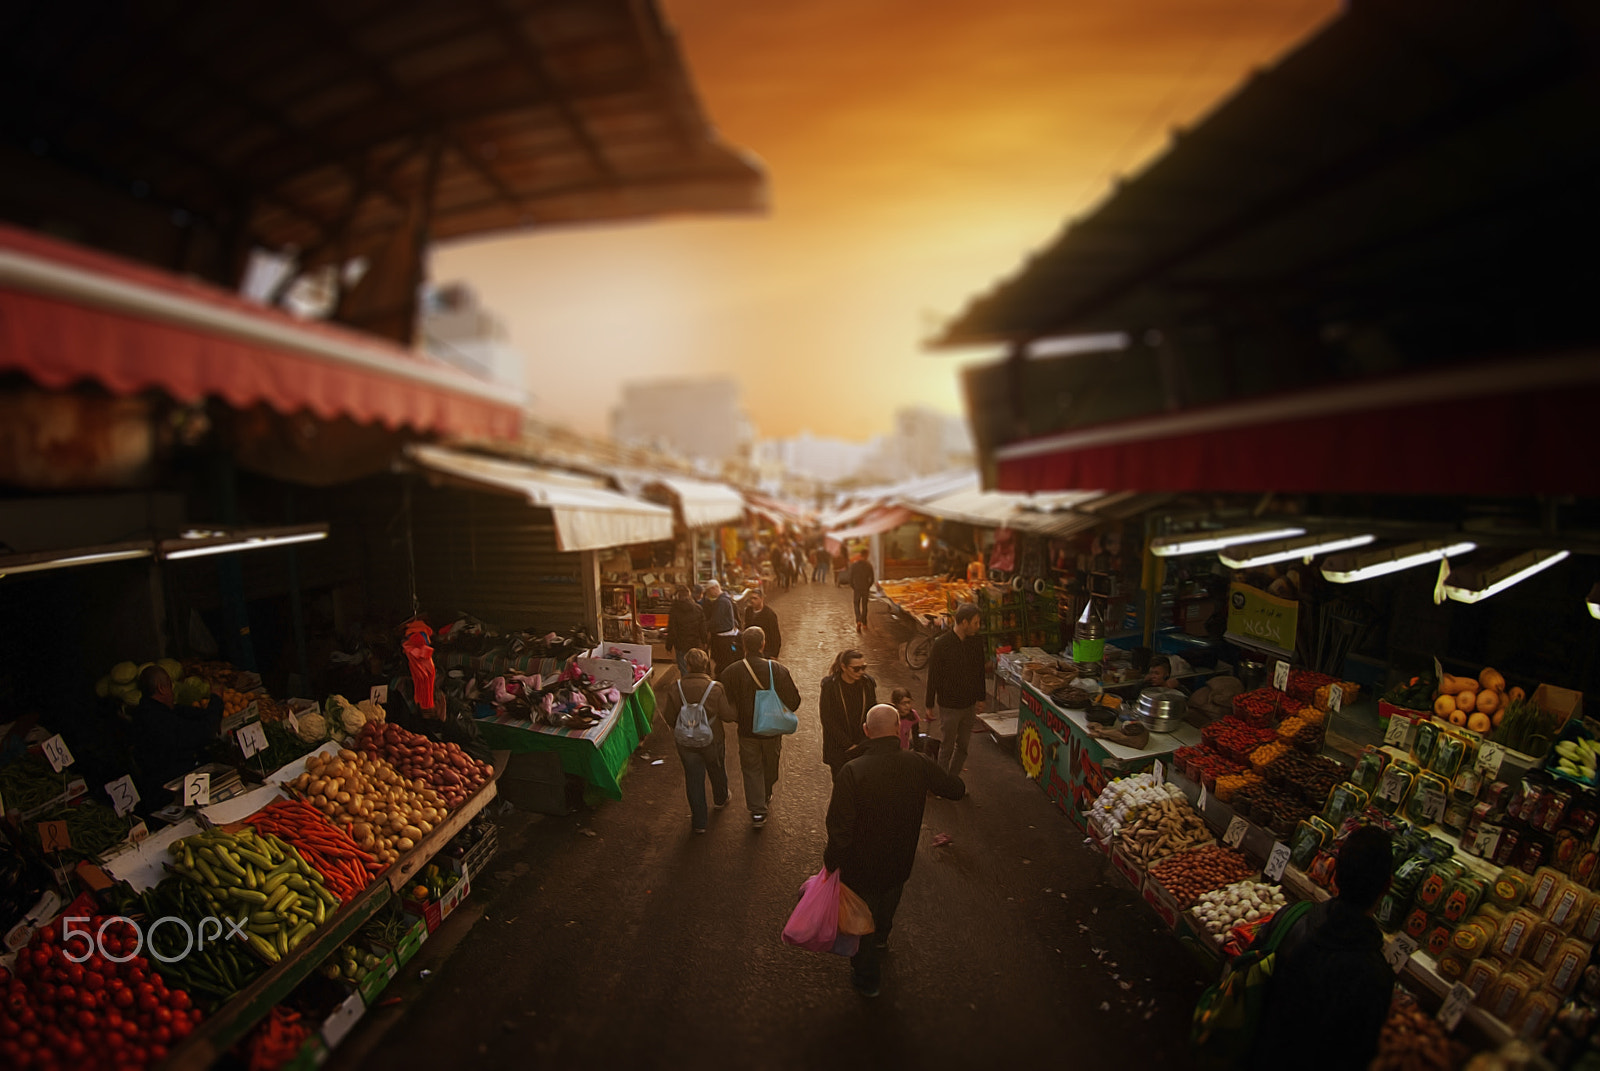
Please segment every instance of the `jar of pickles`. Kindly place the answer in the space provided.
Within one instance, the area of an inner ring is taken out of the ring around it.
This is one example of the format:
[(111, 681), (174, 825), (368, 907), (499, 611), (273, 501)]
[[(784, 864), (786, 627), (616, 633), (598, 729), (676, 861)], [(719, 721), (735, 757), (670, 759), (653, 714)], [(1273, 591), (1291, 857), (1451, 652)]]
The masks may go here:
[(1471, 817), (1473, 805), (1472, 799), (1463, 799), (1457, 794), (1446, 805), (1439, 823), (1445, 831), (1459, 837), (1464, 833)]
[(1407, 760), (1395, 759), (1386, 766), (1382, 774), (1376, 794), (1372, 798), (1372, 804), (1383, 813), (1392, 815), (1399, 811), (1411, 793), (1415, 782), (1421, 770), (1416, 764)]
[(1501, 870), (1489, 887), (1488, 896), (1491, 903), (1504, 910), (1513, 910), (1521, 906), (1527, 898), (1531, 883), (1527, 875), (1515, 868), (1508, 867)]
[(1352, 784), (1368, 793), (1369, 797), (1376, 791), (1384, 768), (1388, 762), (1388, 755), (1378, 748), (1369, 746), (1358, 759), (1349, 779)]
[(1314, 816), (1298, 823), (1290, 842), (1290, 864), (1304, 872), (1315, 858), (1318, 852), (1334, 841), (1335, 831), (1328, 823), (1319, 817)]
[(1433, 825), (1441, 820), (1450, 795), (1449, 783), (1442, 775), (1432, 772), (1421, 772), (1416, 777), (1404, 810), (1405, 818), (1416, 826), (1425, 827)]
[(1432, 759), (1440, 731), (1439, 727), (1432, 722), (1424, 720), (1418, 723), (1412, 746), (1412, 757), (1419, 766), (1428, 767)]
[(1369, 800), (1369, 793), (1352, 784), (1346, 782), (1335, 785), (1330, 791), (1322, 816), (1327, 823), (1335, 828), (1341, 826), (1345, 820), (1360, 813), (1366, 808)]
[(1464, 868), (1453, 860), (1445, 860), (1432, 864), (1417, 888), (1415, 902), (1417, 906), (1430, 912), (1441, 911), (1447, 890), (1464, 872)]
[(1438, 732), (1431, 757), (1428, 763), (1428, 770), (1437, 774), (1448, 782), (1454, 779), (1460, 770), (1468, 748), (1467, 741), (1454, 733), (1446, 730)]
[(1488, 883), (1485, 879), (1470, 873), (1463, 873), (1447, 888), (1440, 912), (1444, 919), (1454, 922), (1466, 918), (1474, 913), (1483, 899)]

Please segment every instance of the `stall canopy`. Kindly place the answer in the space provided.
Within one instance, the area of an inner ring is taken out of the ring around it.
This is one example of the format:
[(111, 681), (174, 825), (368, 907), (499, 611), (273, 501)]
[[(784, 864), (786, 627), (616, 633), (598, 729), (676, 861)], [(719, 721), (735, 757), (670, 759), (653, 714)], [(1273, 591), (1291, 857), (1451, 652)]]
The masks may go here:
[(776, 525), (784, 525), (797, 528), (807, 528), (817, 524), (817, 519), (811, 512), (800, 506), (756, 493), (745, 492), (744, 496), (750, 510), (760, 514)]
[(373, 337), (331, 325), (305, 322), (242, 300), (217, 288), (0, 224), (0, 371), (19, 372), (46, 389), (62, 390), (87, 381), (122, 396), (154, 389), (188, 403), (215, 397), (240, 410), (261, 404), (286, 415), (307, 412), (327, 420), (341, 418), (428, 433), (508, 439), (520, 433), (520, 395)]
[(582, 551), (670, 540), (674, 534), (673, 511), (666, 507), (633, 499), (606, 488), (601, 481), (507, 460), (476, 455), (425, 444), (414, 444), (406, 450), (412, 462), (422, 469), (466, 485), (524, 497), (530, 506), (551, 510), (560, 551)]
[(916, 519), (916, 515), (906, 508), (895, 506), (886, 506), (875, 510), (849, 527), (825, 533), (826, 547), (834, 554), (849, 540), (863, 538), (889, 531)]
[(984, 528), (1006, 528), (1038, 535), (1063, 538), (1098, 525), (1101, 519), (1089, 514), (1076, 512), (1076, 508), (1103, 496), (1098, 492), (1072, 492), (1039, 495), (984, 491), (962, 491), (910, 507), (922, 515)]
[(658, 476), (647, 486), (647, 491), (656, 488), (663, 489), (676, 505), (682, 525), (690, 529), (708, 528), (736, 523), (743, 519), (745, 502), (738, 492), (725, 485), (678, 476)]

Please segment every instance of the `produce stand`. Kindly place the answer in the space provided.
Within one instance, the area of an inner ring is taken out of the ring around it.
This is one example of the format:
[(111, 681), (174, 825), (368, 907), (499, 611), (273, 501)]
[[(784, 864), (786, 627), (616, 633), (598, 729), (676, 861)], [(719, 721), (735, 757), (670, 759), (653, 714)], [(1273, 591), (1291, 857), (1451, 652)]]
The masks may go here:
[(622, 799), (621, 778), (625, 773), (628, 759), (650, 732), (657, 700), (648, 682), (640, 682), (632, 694), (625, 694), (599, 725), (582, 730), (480, 718), (476, 724), (483, 741), (492, 749), (518, 754), (542, 751), (554, 752), (559, 756), (563, 771), (579, 777), (609, 799)]

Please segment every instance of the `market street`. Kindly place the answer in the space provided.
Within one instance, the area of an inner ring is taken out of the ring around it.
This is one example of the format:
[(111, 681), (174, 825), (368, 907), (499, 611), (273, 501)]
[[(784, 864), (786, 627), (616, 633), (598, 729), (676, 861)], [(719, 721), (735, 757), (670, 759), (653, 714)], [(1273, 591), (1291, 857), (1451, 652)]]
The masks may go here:
[[(917, 864), (896, 919), (881, 998), (865, 1000), (850, 987), (847, 960), (784, 947), (779, 936), (801, 882), (820, 866), (829, 783), (816, 720), (817, 687), (837, 651), (855, 643), (848, 592), (829, 581), (772, 597), (786, 636), (782, 655), (805, 698), (799, 733), (786, 741), (771, 817), (764, 829), (753, 830), (743, 804), (731, 740), (732, 804), (713, 815), (709, 835), (692, 837), (679, 762), (661, 722), (632, 761), (622, 800), (565, 818), (499, 814), (502, 847), (460, 911), (477, 919), (451, 918), (389, 988), (400, 1004), (372, 1010), (331, 1060), (334, 1068), (456, 1066), (472, 1051), (475, 1064), (494, 1067), (683, 1066), (698, 1062), (769, 1068), (996, 1065), (1002, 1060), (1120, 1061), (1135, 1066), (1183, 1066), (1190, 1011), (1205, 979), (1200, 967), (1021, 770), (1014, 757), (987, 735), (976, 735), (965, 775), (971, 795), (959, 803), (929, 799)], [(881, 702), (895, 686), (911, 686), (920, 706), (924, 678), (907, 670), (880, 609), (875, 607), (865, 649)], [(948, 847), (929, 846), (940, 831), (954, 838)]]

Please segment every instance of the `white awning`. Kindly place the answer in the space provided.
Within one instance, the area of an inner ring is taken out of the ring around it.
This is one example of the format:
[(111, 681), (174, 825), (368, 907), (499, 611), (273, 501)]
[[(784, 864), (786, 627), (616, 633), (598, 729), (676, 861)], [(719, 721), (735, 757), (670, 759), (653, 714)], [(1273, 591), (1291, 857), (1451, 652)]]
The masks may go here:
[(1041, 535), (1063, 538), (1098, 525), (1102, 519), (1076, 511), (1092, 509), (1094, 503), (1106, 496), (1097, 491), (1036, 494), (973, 490), (959, 492), (919, 504), (907, 503), (907, 507), (926, 515), (986, 528), (1006, 528)]
[(743, 498), (737, 491), (725, 485), (678, 476), (657, 476), (651, 482), (651, 486), (659, 486), (665, 489), (677, 503), (683, 525), (691, 529), (735, 524), (742, 520), (746, 506)]
[(666, 507), (633, 499), (606, 488), (601, 481), (511, 461), (480, 456), (424, 444), (414, 444), (406, 450), (412, 461), (433, 472), (488, 489), (523, 496), (531, 506), (549, 509), (553, 515), (558, 545), (562, 551), (591, 550), (671, 540), (674, 532), (673, 512)]

